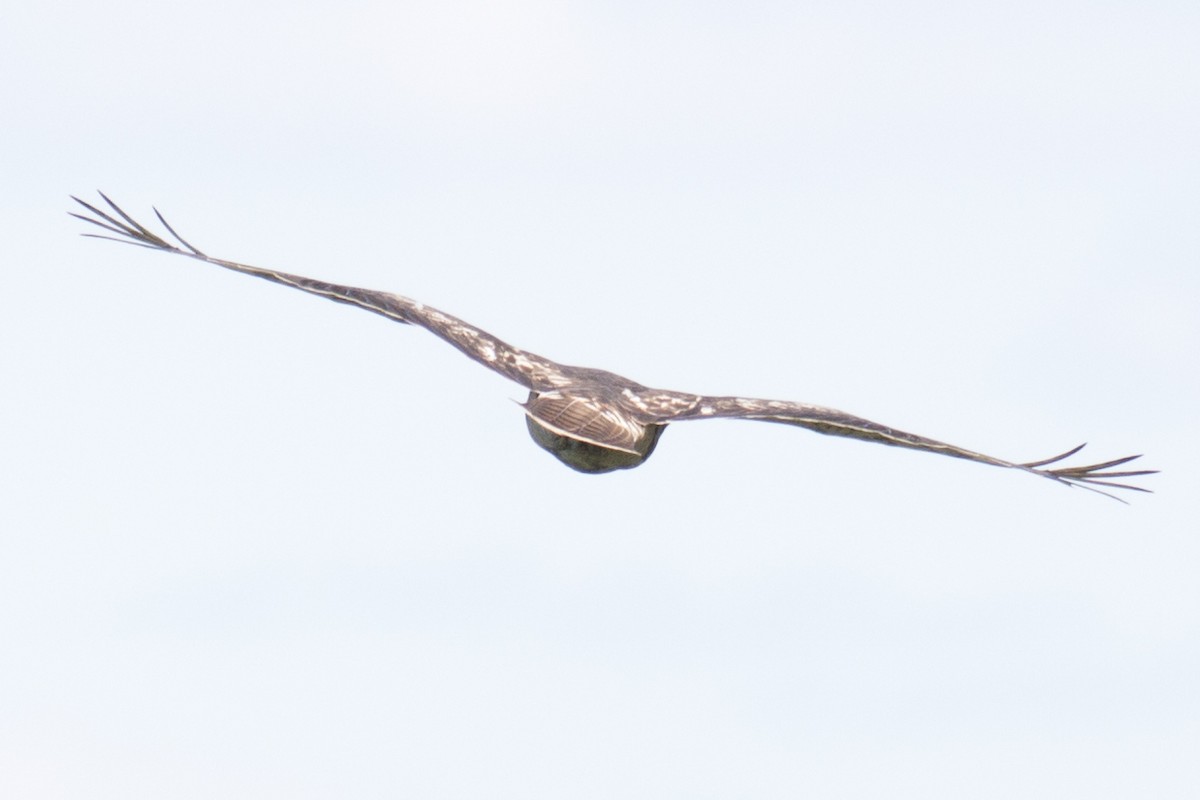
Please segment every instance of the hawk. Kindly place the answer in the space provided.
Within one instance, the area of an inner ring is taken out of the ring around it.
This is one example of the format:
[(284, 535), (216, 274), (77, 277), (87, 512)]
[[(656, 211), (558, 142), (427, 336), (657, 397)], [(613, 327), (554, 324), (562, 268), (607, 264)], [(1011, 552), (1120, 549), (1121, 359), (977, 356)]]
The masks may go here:
[(345, 286), (211, 257), (184, 240), (157, 210), (153, 211), (175, 243), (165, 239), (134, 220), (101, 192), (108, 211), (72, 196), (89, 214), (69, 213), (107, 232), (82, 234), (185, 256), (291, 287), (428, 330), (474, 360), (529, 390), (523, 409), (532, 440), (570, 467), (583, 473), (601, 473), (640, 466), (650, 457), (668, 423), (718, 418), (755, 420), (793, 425), (822, 433), (946, 455), (994, 466), (1025, 471), (1067, 485), (1078, 486), (1114, 497), (1100, 488), (1150, 491), (1113, 480), (1151, 474), (1156, 470), (1113, 470), (1141, 456), (1129, 456), (1087, 466), (1054, 466), (1080, 451), (1084, 444), (1051, 458), (1018, 464), (896, 429), (831, 408), (796, 402), (725, 396), (710, 396), (652, 388), (604, 370), (566, 365), (518, 348), (454, 316), (397, 294)]

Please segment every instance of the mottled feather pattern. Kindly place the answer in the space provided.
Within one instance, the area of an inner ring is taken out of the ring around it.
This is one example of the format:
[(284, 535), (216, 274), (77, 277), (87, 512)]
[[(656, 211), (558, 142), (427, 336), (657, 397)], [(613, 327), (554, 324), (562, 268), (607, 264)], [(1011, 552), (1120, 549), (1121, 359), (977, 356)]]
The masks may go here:
[(833, 409), (787, 401), (700, 395), (650, 388), (611, 372), (565, 365), (513, 346), (453, 316), (400, 295), (340, 285), (210, 257), (182, 238), (155, 208), (154, 215), (175, 240), (175, 244), (135, 221), (101, 192), (108, 211), (73, 197), (89, 214), (70, 213), (105, 232), (83, 234), (181, 255), (292, 287), (429, 330), (472, 359), (531, 390), (524, 408), (530, 433), (536, 443), (576, 470), (593, 473), (636, 467), (649, 458), (666, 424), (701, 419), (745, 419), (792, 425), (822, 433), (942, 454), (995, 466), (1023, 470), (1067, 485), (1083, 487), (1114, 498), (1106, 489), (1149, 490), (1114, 480), (1153, 474), (1155, 470), (1113, 470), (1141, 456), (1129, 456), (1087, 466), (1051, 467), (1081, 450), (1083, 445), (1056, 456), (1032, 462), (1010, 462), (893, 428)]

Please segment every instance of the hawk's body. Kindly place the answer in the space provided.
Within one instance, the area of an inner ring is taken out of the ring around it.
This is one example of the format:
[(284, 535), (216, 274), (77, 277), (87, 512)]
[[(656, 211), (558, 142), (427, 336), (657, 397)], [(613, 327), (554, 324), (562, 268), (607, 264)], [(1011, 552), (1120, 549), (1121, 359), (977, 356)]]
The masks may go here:
[(827, 434), (838, 435), (942, 454), (996, 466), (1021, 469), (1071, 485), (1147, 490), (1115, 482), (1110, 479), (1149, 474), (1154, 471), (1103, 471), (1138, 458), (1133, 456), (1081, 467), (1040, 469), (1078, 452), (1081, 446), (1054, 458), (1028, 463), (1010, 462), (895, 429), (833, 409), (794, 402), (693, 394), (649, 388), (619, 375), (602, 370), (564, 365), (515, 347), (451, 315), (400, 295), (340, 285), (210, 257), (188, 244), (158, 215), (180, 246), (170, 243), (142, 226), (102, 195), (116, 216), (74, 198), (96, 217), (74, 215), (117, 235), (121, 241), (186, 256), (372, 311), (395, 321), (427, 329), (476, 361), (530, 390), (524, 407), (533, 440), (572, 468), (594, 474), (639, 466), (651, 455), (667, 423), (699, 419), (738, 418), (794, 425)]

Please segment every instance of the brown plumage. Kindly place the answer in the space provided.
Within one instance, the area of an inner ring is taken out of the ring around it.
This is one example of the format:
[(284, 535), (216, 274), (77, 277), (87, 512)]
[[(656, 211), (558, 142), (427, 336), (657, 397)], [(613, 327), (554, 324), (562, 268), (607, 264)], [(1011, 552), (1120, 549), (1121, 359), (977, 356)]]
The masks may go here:
[(1156, 470), (1113, 470), (1141, 456), (1129, 456), (1097, 464), (1074, 467), (1049, 467), (1077, 453), (1083, 445), (1051, 458), (1025, 463), (1010, 462), (899, 430), (829, 408), (795, 402), (695, 394), (650, 388), (604, 370), (569, 366), (514, 347), (457, 318), (400, 295), (345, 286), (210, 257), (182, 239), (155, 208), (155, 214), (178, 244), (173, 244), (139, 224), (101, 193), (112, 214), (74, 197), (91, 215), (71, 214), (114, 235), (84, 234), (185, 256), (258, 277), (371, 311), (393, 320), (427, 329), (476, 361), (530, 390), (524, 406), (529, 432), (536, 443), (576, 470), (593, 473), (636, 467), (650, 457), (667, 423), (701, 419), (733, 418), (766, 421), (798, 426), (819, 432), (941, 454), (995, 466), (1022, 470), (1068, 485), (1080, 486), (1113, 497), (1097, 487), (1150, 491), (1113, 480), (1153, 474)]

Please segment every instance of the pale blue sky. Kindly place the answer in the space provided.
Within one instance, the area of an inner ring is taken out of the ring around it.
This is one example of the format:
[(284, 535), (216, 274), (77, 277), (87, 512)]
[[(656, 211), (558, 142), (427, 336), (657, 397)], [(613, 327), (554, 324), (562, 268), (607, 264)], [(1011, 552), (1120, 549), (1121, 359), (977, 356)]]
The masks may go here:
[[(1200, 10), (1192, 3), (885, 3), (354, 2), (174, 4), (35, 3), (7, 9), (0, 36), (3, 252), (8, 288), (0, 297), (0, 367), (6, 377), (0, 453), (0, 796), (28, 798), (1194, 797), (1200, 789), (1200, 523), (1196, 470), (1200, 392)], [(600, 477), (571, 473), (529, 441), (518, 407), (522, 392), (422, 332), (273, 285), (159, 254), (80, 238), (66, 199), (101, 188), (141, 218), (156, 204), (189, 240), (214, 255), (416, 297), (550, 358), (611, 369), (654, 386), (819, 402), (1002, 457), (1033, 460), (1087, 440), (1096, 460), (1144, 451), (1156, 492), (1126, 506), (1021, 474), (767, 425), (730, 422), (672, 427), (644, 468)]]

